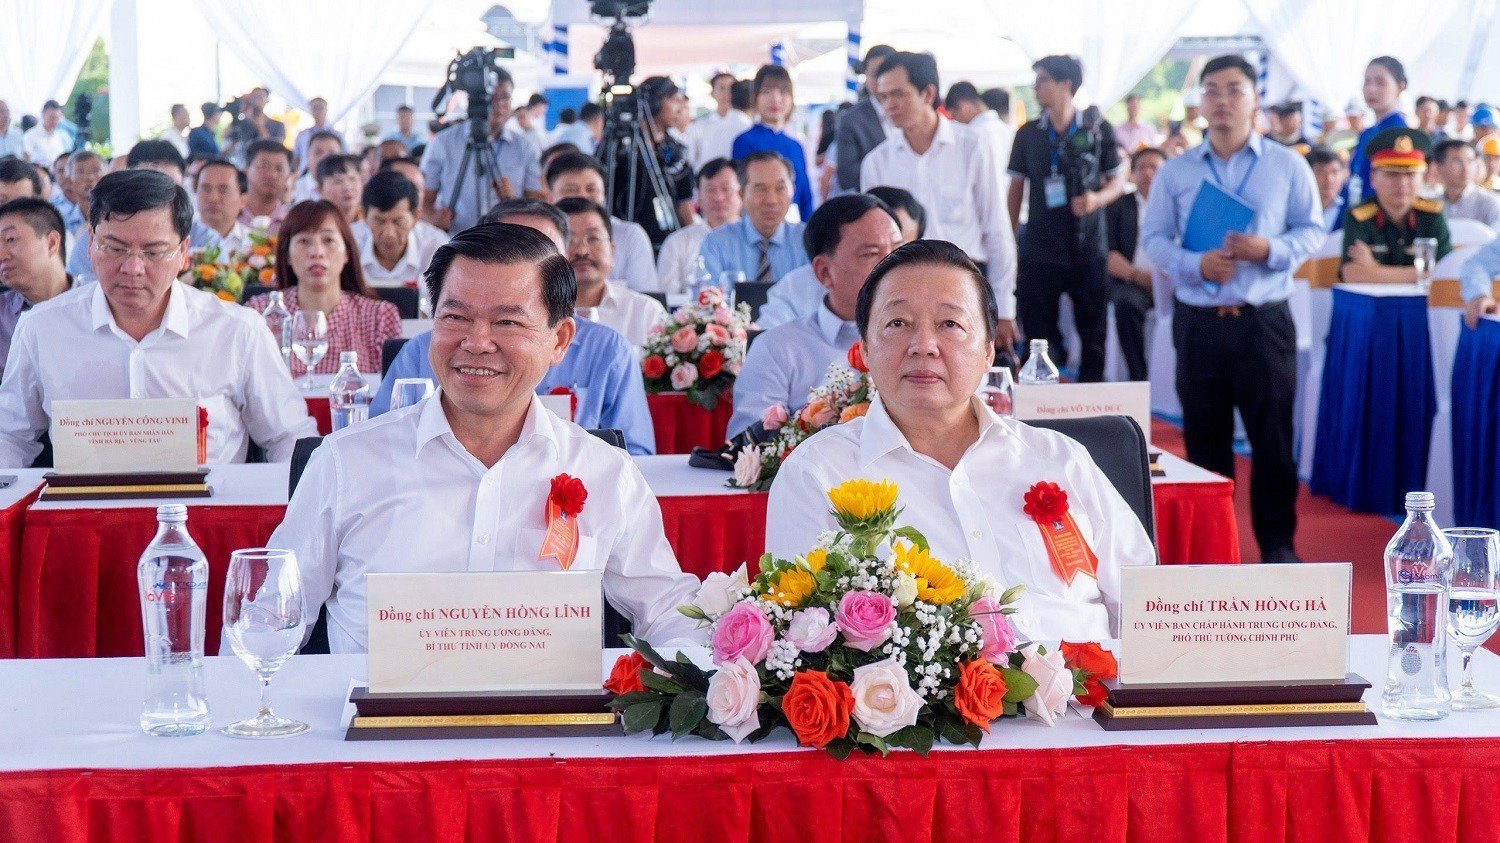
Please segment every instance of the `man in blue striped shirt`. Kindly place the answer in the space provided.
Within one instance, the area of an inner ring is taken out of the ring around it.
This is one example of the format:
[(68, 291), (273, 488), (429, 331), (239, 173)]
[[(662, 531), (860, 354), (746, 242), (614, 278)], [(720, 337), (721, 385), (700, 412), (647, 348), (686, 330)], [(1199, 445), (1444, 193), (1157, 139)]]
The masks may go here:
[(793, 177), (792, 165), (780, 153), (762, 151), (753, 153), (737, 163), (742, 188), (743, 206), (740, 220), (710, 231), (699, 250), (707, 270), (717, 284), (723, 272), (740, 270), (748, 282), (776, 282), (793, 270), (810, 262), (802, 242), (804, 223), (786, 223), (785, 218), (791, 204)]
[[(1200, 77), (1210, 130), (1204, 143), (1164, 163), (1153, 184), (1140, 236), (1152, 264), (1176, 287), (1173, 332), (1177, 355), (1176, 386), (1183, 408), (1184, 439), (1190, 461), (1228, 477), (1234, 477), (1234, 411), (1238, 408), (1252, 448), (1251, 503), (1253, 526), (1263, 561), (1298, 562), (1294, 548), (1298, 480), (1292, 452), (1296, 367), (1296, 337), (1287, 300), (1292, 289), (1291, 274), (1325, 239), (1317, 187), (1309, 166), (1296, 152), (1253, 133), (1253, 120), (1258, 107), (1255, 70), (1243, 57), (1228, 54), (1209, 61)], [(1204, 252), (1189, 251), (1180, 244), (1200, 189), (1210, 182), (1255, 211), (1247, 232), (1229, 232), (1222, 245)]]

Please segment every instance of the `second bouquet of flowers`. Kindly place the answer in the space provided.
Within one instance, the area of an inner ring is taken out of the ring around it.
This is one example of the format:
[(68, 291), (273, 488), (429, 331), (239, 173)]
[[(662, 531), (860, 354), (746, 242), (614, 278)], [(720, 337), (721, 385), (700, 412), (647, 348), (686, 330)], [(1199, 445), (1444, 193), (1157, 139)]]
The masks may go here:
[(666, 319), (651, 328), (645, 341), (642, 368), (646, 391), (652, 394), (669, 391), (684, 392), (689, 401), (710, 410), (714, 409), (720, 396), (730, 391), (743, 363), (747, 345), (750, 312), (747, 303), (731, 308), (716, 287), (701, 291), (696, 300), (674, 310)]

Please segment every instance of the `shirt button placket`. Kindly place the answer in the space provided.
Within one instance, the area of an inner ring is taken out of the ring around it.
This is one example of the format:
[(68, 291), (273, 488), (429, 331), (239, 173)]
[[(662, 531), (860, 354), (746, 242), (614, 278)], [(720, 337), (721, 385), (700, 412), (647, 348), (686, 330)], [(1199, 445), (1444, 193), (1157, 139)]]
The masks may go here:
[(491, 571), (497, 569), (495, 565), (499, 508), (500, 468), (498, 464), (481, 477), (475, 499), (474, 524), (470, 549), (468, 571)]

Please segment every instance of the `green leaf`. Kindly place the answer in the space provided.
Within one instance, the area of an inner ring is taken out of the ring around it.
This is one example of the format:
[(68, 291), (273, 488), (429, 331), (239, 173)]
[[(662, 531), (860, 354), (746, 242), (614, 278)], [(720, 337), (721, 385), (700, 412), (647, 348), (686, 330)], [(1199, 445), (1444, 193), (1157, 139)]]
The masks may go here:
[(964, 728), (967, 724), (951, 716), (945, 716), (937, 719), (938, 732), (945, 741), (956, 745), (960, 745), (967, 742), (968, 736)]
[(662, 712), (664, 700), (638, 703), (625, 709), (623, 715), (624, 728), (627, 733), (633, 733), (651, 730), (656, 726)]
[(999, 668), (1008, 689), (1003, 698), (1007, 702), (1019, 703), (1032, 696), (1036, 691), (1038, 684), (1034, 679), (1023, 671), (1013, 668)]
[(843, 737), (832, 740), (825, 748), (828, 753), (839, 760), (846, 760), (855, 748), (857, 744), (846, 737)]
[(919, 549), (923, 551), (930, 551), (930, 545), (924, 535), (914, 527), (907, 526), (903, 526), (894, 530), (894, 534), (906, 539)]
[(640, 675), (642, 683), (647, 687), (665, 694), (674, 695), (685, 693), (689, 689), (674, 678), (665, 677), (652, 670), (641, 670)]
[(863, 732), (857, 732), (855, 740), (856, 744), (871, 747), (880, 752), (882, 756), (888, 755), (890, 748), (885, 740), (879, 737)]
[(677, 611), (681, 614), (689, 618), (702, 621), (708, 621), (709, 619), (703, 611), (695, 605), (689, 604), (677, 606)]
[(644, 702), (656, 701), (663, 699), (660, 694), (650, 691), (639, 691), (621, 695), (610, 702), (610, 707), (618, 711), (622, 711), (630, 706)]
[(906, 727), (892, 734), (885, 739), (890, 746), (908, 748), (925, 757), (933, 747), (935, 736), (931, 729), (919, 725)]
[(704, 718), (707, 712), (706, 698), (694, 694), (681, 694), (674, 699), (669, 710), (668, 719), (674, 740), (684, 736), (695, 729)]

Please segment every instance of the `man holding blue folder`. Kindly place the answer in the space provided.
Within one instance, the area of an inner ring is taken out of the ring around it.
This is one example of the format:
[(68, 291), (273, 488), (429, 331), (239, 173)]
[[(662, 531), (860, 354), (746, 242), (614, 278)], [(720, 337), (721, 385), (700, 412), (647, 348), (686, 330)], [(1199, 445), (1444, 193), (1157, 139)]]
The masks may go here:
[(1251, 505), (1253, 526), (1263, 562), (1293, 562), (1298, 481), (1293, 453), (1293, 408), (1296, 390), (1296, 335), (1287, 301), (1292, 289), (1291, 274), (1325, 239), (1317, 188), (1311, 170), (1298, 153), (1253, 133), (1253, 121), (1258, 107), (1255, 69), (1240, 55), (1224, 55), (1207, 62), (1200, 78), (1209, 128), (1205, 142), (1162, 165), (1151, 192), (1140, 236), (1150, 260), (1175, 287), (1173, 333), (1177, 356), (1176, 386), (1183, 408), (1184, 436), (1189, 460), (1205, 468), (1233, 478), (1234, 411), (1238, 409), (1252, 448)]

